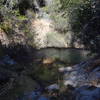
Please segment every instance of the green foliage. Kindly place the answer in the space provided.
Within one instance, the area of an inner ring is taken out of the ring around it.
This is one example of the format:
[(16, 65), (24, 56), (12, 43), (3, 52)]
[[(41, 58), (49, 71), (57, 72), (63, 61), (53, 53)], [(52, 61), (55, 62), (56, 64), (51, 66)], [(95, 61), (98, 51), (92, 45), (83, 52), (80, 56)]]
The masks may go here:
[(0, 0), (0, 8), (2, 8), (4, 0)]
[(22, 20), (27, 20), (27, 17), (22, 15), (17, 17), (19, 18), (17, 19)]
[(55, 29), (60, 33), (67, 33), (68, 30), (71, 30), (77, 33), (79, 33), (84, 25), (84, 24), (88, 22), (88, 21), (91, 17), (92, 16), (91, 13), (91, 4), (90, 0), (54, 0), (51, 5), (48, 6), (43, 8), (46, 12), (51, 14), (51, 17), (54, 22)]
[(12, 32), (12, 27), (11, 23), (7, 22), (4, 22), (0, 24), (0, 27), (5, 33), (10, 35)]
[[(42, 81), (48, 84), (49, 82), (49, 84), (53, 82), (57, 82), (58, 76), (58, 74), (57, 65), (44, 65), (40, 64), (40, 65), (37, 66), (39, 67), (34, 68), (33, 73), (32, 72), (33, 78), (35, 74), (35, 78), (36, 77)], [(51, 69), (50, 70), (50, 68), (51, 68)], [(37, 75), (37, 73), (38, 73), (38, 74)]]
[(82, 38), (83, 42), (88, 49), (89, 49), (94, 53), (100, 54), (100, 49), (99, 51), (100, 45), (100, 29), (99, 31), (100, 27), (100, 17), (96, 17), (96, 16), (90, 20), (83, 29), (82, 34)]
[(87, 3), (83, 3), (76, 5), (75, 5), (69, 9), (69, 14), (70, 18), (69, 16), (70, 20), (69, 18), (72, 28), (72, 30), (77, 33), (79, 33), (82, 29), (85, 24), (92, 18), (91, 5), (91, 3), (89, 2), (85, 2)]
[(62, 6), (61, 8), (64, 13), (63, 16), (65, 16), (69, 18), (69, 20), (68, 18), (70, 25), (71, 23), (72, 31), (73, 31), (77, 33), (81, 31), (81, 30), (85, 23), (86, 24), (89, 20), (89, 18), (90, 20), (92, 16), (91, 9), (91, 4), (90, 0), (60, 0), (60, 2)]
[(61, 6), (60, 0), (53, 0), (55, 1), (51, 1), (53, 2), (49, 5), (43, 8), (43, 10), (50, 14), (50, 18), (55, 22), (53, 23), (54, 25), (55, 30), (59, 32), (60, 33), (66, 33), (68, 26), (68, 22), (67, 24), (68, 17), (62, 15), (66, 12), (63, 10), (61, 10), (62, 4)]
[[(85, 24), (87, 24), (92, 17), (94, 15), (92, 15), (91, 0), (56, 0), (60, 2), (58, 3), (55, 2), (56, 5), (57, 3), (56, 7), (57, 6), (56, 10), (53, 10), (57, 13), (53, 13), (51, 16), (54, 21), (55, 25), (55, 29), (61, 33), (67, 33), (68, 31), (72, 31), (74, 35), (73, 35), (74, 37), (73, 38), (75, 42), (78, 38), (79, 40), (81, 36), (82, 38), (82, 36), (81, 32)], [(59, 4), (60, 6), (60, 7), (58, 6)]]

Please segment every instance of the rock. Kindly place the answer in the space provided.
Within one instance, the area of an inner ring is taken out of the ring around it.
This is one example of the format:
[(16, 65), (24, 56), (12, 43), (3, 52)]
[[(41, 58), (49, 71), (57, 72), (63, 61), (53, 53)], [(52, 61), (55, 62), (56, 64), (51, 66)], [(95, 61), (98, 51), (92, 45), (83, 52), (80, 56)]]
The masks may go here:
[(9, 40), (6, 33), (0, 28), (0, 40), (2, 45), (8, 45), (9, 44)]
[(45, 0), (47, 6), (50, 6), (53, 2), (53, 0)]
[(60, 73), (61, 72), (72, 71), (72, 67), (62, 67), (58, 69)]
[[(67, 22), (67, 18), (65, 19), (62, 18), (62, 19), (58, 21), (59, 20), (55, 21), (51, 18), (52, 10), (48, 13), (44, 10), (39, 7), (40, 11), (37, 13), (35, 21), (34, 19), (32, 20), (31, 21), (31, 28), (32, 36), (34, 33), (33, 41), (36, 47), (39, 48), (53, 47), (57, 47), (62, 48), (60, 47), (66, 48), (71, 47), (82, 48), (84, 47), (82, 43), (79, 41), (82, 41), (78, 39), (76, 40), (75, 41), (75, 36), (73, 32), (72, 32), (70, 28), (71, 28), (71, 26), (69, 22), (68, 20)], [(47, 5), (45, 6), (48, 7), (48, 6), (52, 7), (53, 4), (54, 6), (53, 2), (54, 4), (53, 0), (45, 0)], [(63, 31), (66, 30), (65, 32)]]
[(92, 65), (91, 66), (90, 62), (86, 61), (86, 62), (81, 63), (71, 67), (70, 69), (70, 67), (66, 68), (68, 67), (64, 68), (60, 68), (59, 70), (64, 73), (64, 85), (72, 85), (73, 87), (77, 87), (78, 86), (79, 87), (85, 85), (93, 85), (97, 87), (99, 87), (100, 85), (100, 66), (95, 66), (94, 69), (90, 70)]
[(31, 30), (33, 31), (34, 28), (34, 42), (37, 48), (54, 47), (66, 47), (66, 43), (63, 35), (62, 35), (58, 33), (54, 30), (54, 26), (52, 25), (52, 21), (50, 19), (46, 18), (41, 18), (43, 19), (37, 19), (31, 22), (32, 23)]
[(83, 86), (81, 87), (76, 89), (75, 92), (75, 97), (76, 99), (74, 100), (100, 100), (100, 88), (99, 88), (92, 86)]
[[(49, 16), (44, 18), (43, 16), (42, 14), (42, 16), (43, 18), (39, 19), (38, 18), (34, 20), (31, 21), (31, 30), (34, 34), (34, 42), (37, 48), (41, 48), (52, 47), (66, 47), (64, 48), (72, 47), (72, 45), (73, 43), (74, 47), (78, 48), (82, 48), (84, 46), (78, 42), (80, 41), (75, 41), (75, 44), (74, 42), (72, 43), (73, 33), (72, 32), (68, 32), (64, 35), (55, 30), (53, 23), (53, 22), (49, 17)], [(44, 16), (47, 16), (46, 13)]]
[(55, 90), (59, 90), (59, 88), (60, 88), (58, 84), (53, 84), (49, 86), (45, 89), (48, 89), (50, 91)]
[(7, 55), (5, 56), (1, 59), (0, 64), (3, 65), (8, 64), (9, 65), (13, 65), (18, 64), (11, 58), (9, 58), (11, 57)]

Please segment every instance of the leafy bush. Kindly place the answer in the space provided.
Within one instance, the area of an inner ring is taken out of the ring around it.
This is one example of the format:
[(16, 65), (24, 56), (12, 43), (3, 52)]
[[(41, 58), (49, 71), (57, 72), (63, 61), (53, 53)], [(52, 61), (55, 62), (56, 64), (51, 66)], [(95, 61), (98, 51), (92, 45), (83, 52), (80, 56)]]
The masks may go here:
[(83, 29), (82, 34), (82, 40), (86, 47), (92, 51), (94, 53), (100, 54), (100, 49), (99, 51), (100, 45), (100, 17), (96, 17), (92, 18), (89, 22), (90, 23), (87, 23)]
[(6, 33), (8, 34), (12, 33), (12, 27), (11, 23), (7, 22), (4, 22), (0, 24), (0, 28)]
[(70, 9), (69, 7), (68, 13), (69, 11), (69, 18), (72, 28), (73, 31), (77, 33), (79, 33), (82, 29), (85, 24), (92, 18), (91, 5), (91, 4), (89, 1), (87, 2), (77, 4), (73, 4), (73, 5)]

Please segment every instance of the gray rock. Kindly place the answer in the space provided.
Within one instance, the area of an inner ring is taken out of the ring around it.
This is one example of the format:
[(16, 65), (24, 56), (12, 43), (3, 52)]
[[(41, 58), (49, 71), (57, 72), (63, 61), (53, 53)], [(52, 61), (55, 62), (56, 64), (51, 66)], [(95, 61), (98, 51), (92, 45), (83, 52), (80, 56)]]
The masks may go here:
[(64, 72), (64, 85), (68, 85), (69, 84), (75, 87), (79, 86), (78, 87), (85, 85), (93, 85), (97, 87), (100, 87), (100, 81), (99, 83), (100, 79), (100, 67), (98, 66), (94, 69), (91, 71), (87, 71), (87, 68), (92, 66), (86, 66), (89, 64), (86, 62), (82, 62), (84, 63), (81, 63), (77, 65), (76, 65), (71, 68), (67, 67), (69, 68), (65, 68), (59, 69), (61, 72)]
[(60, 88), (58, 84), (53, 84), (49, 86), (45, 89), (48, 89), (49, 91), (54, 90), (59, 90)]
[(95, 87), (91, 86), (83, 86), (81, 87), (76, 89), (75, 92), (75, 98), (76, 96), (75, 100), (100, 100), (100, 88)]
[(11, 58), (9, 58), (11, 57), (7, 55), (3, 57), (2, 62), (2, 63), (11, 65), (15, 65), (17, 63)]

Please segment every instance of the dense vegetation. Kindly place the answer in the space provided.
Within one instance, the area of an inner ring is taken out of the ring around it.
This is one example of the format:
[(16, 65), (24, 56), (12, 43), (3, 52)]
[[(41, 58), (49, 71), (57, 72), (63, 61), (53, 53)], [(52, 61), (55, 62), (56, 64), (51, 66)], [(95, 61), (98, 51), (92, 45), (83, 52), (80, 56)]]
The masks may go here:
[(91, 50), (92, 52), (99, 53), (99, 51), (97, 50), (100, 45), (99, 46), (100, 42), (99, 39), (98, 39), (100, 35), (99, 36), (99, 31), (97, 31), (99, 26), (99, 3), (98, 1), (86, 0), (80, 0), (82, 1), (78, 0), (55, 0), (52, 5), (47, 8), (46, 7), (44, 8), (49, 14), (51, 11), (51, 18), (54, 20), (55, 28), (57, 31), (60, 31), (60, 33), (64, 33), (64, 34), (69, 31), (71, 30), (73, 32), (73, 36), (74, 40), (72, 41), (76, 41), (78, 39), (83, 40), (79, 42), (82, 42), (85, 46), (86, 48)]
[[(94, 24), (93, 23), (90, 27), (89, 23), (92, 23), (92, 21), (96, 24), (97, 24), (97, 20), (99, 20), (99, 15), (96, 14), (99, 14), (99, 10), (97, 10), (98, 8), (99, 3), (98, 2), (96, 3), (90, 0), (81, 0), (83, 1), (77, 0), (57, 0), (53, 1), (52, 5), (51, 5), (47, 7), (45, 5), (45, 1), (41, 0), (38, 0), (39, 5), (48, 13), (51, 13), (51, 17), (54, 21), (56, 30), (62, 32), (60, 33), (65, 33), (69, 30), (73, 31), (73, 35), (76, 39), (81, 38), (82, 42), (84, 43), (86, 47), (91, 48), (92, 48), (93, 52), (97, 52), (97, 48), (99, 47), (99, 40), (95, 37), (99, 37), (99, 34), (98, 34), (94, 36), (93, 35), (94, 34), (99, 32), (93, 32), (94, 31), (99, 29), (95, 29), (92, 31), (91, 27), (92, 28)], [(35, 16), (35, 12), (39, 12), (39, 8), (37, 8), (37, 5), (36, 0), (17, 0), (13, 1), (9, 0), (1, 0), (0, 3), (0, 15), (1, 25), (0, 25), (3, 30), (7, 33), (12, 33), (13, 29), (12, 24), (17, 22), (13, 21), (15, 22), (10, 21), (14, 18), (17, 20), (21, 21), (22, 20), (27, 20)], [(24, 26), (24, 31), (29, 32), (29, 29), (25, 28), (28, 26)], [(86, 28), (85, 29), (82, 27), (86, 26)], [(34, 11), (32, 14), (32, 10)], [(89, 40), (90, 42), (86, 41)], [(86, 32), (87, 30), (88, 32), (88, 33)], [(95, 41), (94, 42), (94, 43), (91, 42)], [(93, 18), (96, 17), (95, 19)], [(95, 20), (96, 22), (93, 21)], [(6, 19), (6, 23), (5, 21)], [(93, 36), (93, 38), (91, 37)], [(88, 40), (87, 38), (88, 36)], [(98, 26), (99, 28), (99, 25)]]

